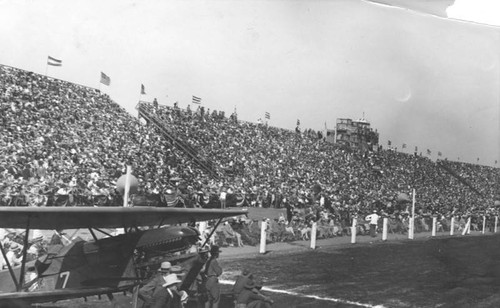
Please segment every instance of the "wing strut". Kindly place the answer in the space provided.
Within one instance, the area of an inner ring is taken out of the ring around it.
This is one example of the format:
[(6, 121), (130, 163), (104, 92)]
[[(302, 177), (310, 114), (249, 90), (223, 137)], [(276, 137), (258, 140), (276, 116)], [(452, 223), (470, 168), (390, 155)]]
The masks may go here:
[(223, 217), (221, 217), (216, 224), (210, 234), (202, 245), (201, 248), (203, 248), (207, 243), (215, 232), (217, 228), (220, 224), (222, 221)]
[(6, 253), (4, 249), (4, 247), (2, 243), (0, 243), (0, 249), (3, 257), (6, 263), (10, 274), (13, 281), (16, 286), (16, 288), (17, 290), (19, 285), (17, 279), (11, 265), (9, 260), (7, 258)]
[(19, 279), (19, 283), (17, 287), (17, 291), (20, 292), (24, 283), (25, 269), (27, 257), (28, 244), (28, 240), (30, 227), (30, 220), (31, 216), (29, 214), (28, 216), (23, 243), (23, 255), (21, 265), (20, 275)]

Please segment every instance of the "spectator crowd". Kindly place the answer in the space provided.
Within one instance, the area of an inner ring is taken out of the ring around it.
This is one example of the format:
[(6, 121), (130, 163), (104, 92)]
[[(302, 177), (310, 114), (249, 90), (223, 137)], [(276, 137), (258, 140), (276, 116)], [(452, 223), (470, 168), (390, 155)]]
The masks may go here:
[[(312, 221), (318, 221), (321, 236), (336, 236), (348, 233), (352, 217), (368, 215), (374, 211), (391, 218), (393, 232), (405, 232), (408, 224), (409, 202), (400, 196), (409, 196), (416, 189), (417, 228), (424, 230), (429, 227), (429, 217), (438, 216), (446, 229), (448, 217), (494, 216), (498, 214), (494, 200), (500, 200), (498, 188), (500, 172), (497, 168), (459, 162), (441, 161), (456, 177), (427, 157), (380, 149), (355, 149), (327, 142), (320, 134), (311, 130), (293, 131), (239, 120), (236, 112), (227, 117), (223, 111), (210, 110), (198, 105), (196, 109), (160, 105), (156, 100), (152, 103), (139, 102), (138, 110), (159, 122), (161, 126), (132, 116), (106, 95), (95, 89), (6, 66), (0, 66), (0, 206), (98, 206), (121, 205), (123, 201), (116, 189), (116, 181), (125, 171), (127, 166), (132, 166), (133, 174), (139, 181), (139, 190), (129, 201), (135, 205), (177, 206), (211, 208), (243, 206), (286, 209), (287, 214), (269, 222), (269, 241), (306, 239)], [(234, 239), (234, 245), (254, 243), (258, 238), (258, 223), (241, 219), (231, 221), (231, 228), (242, 237), (239, 241), (229, 230), (219, 232), (222, 239)], [(165, 132), (183, 143), (190, 151), (214, 170), (211, 174), (200, 167), (170, 139), (165, 137)], [(471, 184), (478, 192), (464, 185), (464, 181)]]

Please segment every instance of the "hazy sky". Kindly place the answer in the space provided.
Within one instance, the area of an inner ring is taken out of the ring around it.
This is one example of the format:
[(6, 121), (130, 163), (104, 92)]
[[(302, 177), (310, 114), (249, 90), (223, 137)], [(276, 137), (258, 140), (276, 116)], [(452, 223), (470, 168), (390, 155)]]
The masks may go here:
[[(140, 85), (145, 84), (147, 94), (141, 99), (151, 101), (156, 97), (161, 104), (172, 105), (176, 100), (183, 109), (190, 103), (192, 95), (200, 96), (206, 108), (223, 110), (229, 115), (236, 107), (240, 118), (254, 122), (268, 111), (271, 115), (270, 125), (294, 129), (297, 119), (301, 119), (302, 127), (316, 129), (333, 128), (337, 118), (360, 118), (363, 114), (380, 133), (380, 141), (385, 147), (389, 139), (400, 151), (402, 143), (409, 145), (405, 151), (412, 151), (416, 145), (424, 153), (430, 148), (435, 159), (438, 151), (451, 160), (474, 162), (491, 165), (499, 158), (500, 35), (499, 28), (446, 18), (447, 14), (455, 18), (495, 24), (500, 17), (476, 13), (469, 5), (482, 6), (479, 0), (459, 0), (445, 11), (454, 1), (440, 0), (429, 9), (429, 0), (380, 0), (376, 2), (400, 5), (407, 9), (358, 0), (319, 1), (279, 0), (263, 1), (28, 1), (0, 0), (0, 63), (45, 74), (47, 55), (63, 60), (63, 67), (48, 67), (48, 75), (97, 88), (101, 71), (111, 77), (111, 87), (101, 86), (102, 90), (133, 114), (140, 95)], [(485, 12), (500, 12), (489, 8)]]

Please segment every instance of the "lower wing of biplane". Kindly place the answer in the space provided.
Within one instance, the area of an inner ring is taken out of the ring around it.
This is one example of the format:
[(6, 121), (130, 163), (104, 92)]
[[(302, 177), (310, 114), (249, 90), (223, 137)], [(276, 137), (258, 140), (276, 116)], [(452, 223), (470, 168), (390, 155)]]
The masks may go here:
[[(68, 207), (60, 208), (8, 207), (4, 208), (0, 207), (0, 228), (17, 228), (25, 229), (24, 246), (21, 265), (17, 268), (7, 262), (8, 270), (0, 270), (0, 306), (17, 306), (16, 303), (29, 304), (46, 302), (104, 294), (112, 297), (112, 293), (130, 290), (144, 278), (138, 271), (139, 262), (146, 264), (152, 260), (159, 260), (159, 256), (185, 249), (199, 241), (199, 233), (195, 228), (179, 225), (179, 224), (218, 219), (248, 214), (244, 209), (230, 210), (136, 207)], [(28, 237), (29, 229), (55, 230), (88, 228), (95, 240), (91, 241), (75, 241), (66, 246), (62, 246), (31, 263), (27, 263)], [(124, 228), (125, 234), (98, 239), (93, 230), (106, 233), (98, 228)], [(7, 260), (5, 248), (0, 244), (1, 255)], [(150, 229), (140, 230), (146, 225)]]

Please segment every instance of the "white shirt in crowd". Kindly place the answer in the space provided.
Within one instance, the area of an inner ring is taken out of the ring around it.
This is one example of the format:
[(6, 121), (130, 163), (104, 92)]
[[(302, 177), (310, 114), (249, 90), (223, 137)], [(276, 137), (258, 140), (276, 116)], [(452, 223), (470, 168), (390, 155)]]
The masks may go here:
[(372, 214), (371, 214), (367, 216), (366, 216), (365, 220), (370, 222), (370, 224), (377, 224), (379, 217), (379, 215), (375, 213), (374, 213)]

